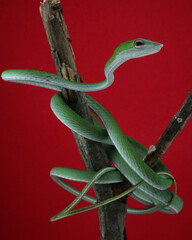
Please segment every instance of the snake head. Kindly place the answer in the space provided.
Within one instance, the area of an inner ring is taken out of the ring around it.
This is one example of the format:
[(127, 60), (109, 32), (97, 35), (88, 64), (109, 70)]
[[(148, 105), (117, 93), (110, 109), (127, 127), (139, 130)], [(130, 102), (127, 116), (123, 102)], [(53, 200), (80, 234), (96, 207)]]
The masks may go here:
[(163, 46), (163, 44), (157, 42), (153, 42), (153, 41), (140, 38), (138, 38), (133, 40), (127, 41), (119, 45), (114, 52), (114, 55), (117, 57), (127, 58), (128, 61), (128, 59), (137, 58), (153, 54), (159, 52)]
[(105, 72), (106, 77), (110, 74), (111, 74), (122, 64), (128, 60), (135, 58), (137, 58), (153, 54), (159, 52), (163, 46), (163, 44), (140, 38), (136, 39), (124, 42), (119, 45), (115, 50), (112, 56), (108, 61), (105, 66), (104, 72)]

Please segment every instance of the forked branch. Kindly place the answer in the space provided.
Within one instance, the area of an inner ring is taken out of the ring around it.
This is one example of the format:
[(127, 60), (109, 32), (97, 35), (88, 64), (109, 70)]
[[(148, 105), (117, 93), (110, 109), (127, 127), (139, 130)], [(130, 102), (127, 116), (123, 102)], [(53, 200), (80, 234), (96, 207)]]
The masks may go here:
[[(40, 10), (41, 16), (46, 32), (50, 46), (52, 55), (58, 75), (73, 81), (82, 81), (82, 77), (78, 74), (75, 62), (74, 53), (71, 46), (71, 41), (69, 35), (63, 16), (62, 8), (59, 0), (46, 0), (40, 4)], [(173, 118), (160, 139), (155, 146), (152, 147), (145, 158), (145, 162), (151, 167), (154, 168), (157, 163), (171, 144), (175, 138), (183, 128), (192, 114), (192, 90), (180, 109)], [(101, 237), (102, 240), (122, 240), (126, 239), (125, 228), (125, 218), (127, 207), (126, 203), (127, 201), (127, 197), (118, 201), (114, 202), (98, 209), (99, 214)], [(73, 133), (79, 150), (87, 170), (92, 170), (97, 171), (102, 168), (110, 166), (110, 162), (101, 144), (86, 139), (75, 133)], [(84, 93), (81, 93), (70, 90), (63, 89), (62, 94), (73, 110), (89, 121), (93, 121), (91, 117)], [(106, 185), (95, 186), (94, 190), (98, 201), (104, 200), (111, 197), (116, 194), (121, 193), (126, 188), (130, 186), (129, 182), (124, 184)]]

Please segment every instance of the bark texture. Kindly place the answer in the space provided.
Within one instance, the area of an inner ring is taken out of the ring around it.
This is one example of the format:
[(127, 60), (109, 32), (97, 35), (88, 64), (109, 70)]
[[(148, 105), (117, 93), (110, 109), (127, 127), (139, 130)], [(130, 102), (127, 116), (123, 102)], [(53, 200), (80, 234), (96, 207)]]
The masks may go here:
[[(58, 75), (73, 81), (82, 81), (81, 76), (77, 72), (74, 54), (71, 46), (71, 42), (67, 28), (63, 17), (63, 13), (60, 1), (56, 0), (47, 0), (40, 4), (40, 12), (50, 46), (52, 55)], [(125, 230), (124, 230), (126, 210), (126, 201), (124, 202), (119, 201), (107, 205), (98, 209), (101, 237), (102, 240), (121, 240), (125, 239)], [(87, 170), (94, 170), (96, 171), (102, 168), (110, 166), (109, 160), (101, 144), (86, 139), (75, 133), (73, 133), (75, 139), (82, 158)], [(84, 118), (90, 121), (92, 121), (91, 117), (84, 93), (63, 89), (62, 93), (65, 100), (69, 104), (72, 109)], [(99, 185), (94, 187), (95, 194), (98, 201), (106, 199), (114, 195), (114, 185)], [(118, 186), (120, 193), (121, 191), (121, 185)]]

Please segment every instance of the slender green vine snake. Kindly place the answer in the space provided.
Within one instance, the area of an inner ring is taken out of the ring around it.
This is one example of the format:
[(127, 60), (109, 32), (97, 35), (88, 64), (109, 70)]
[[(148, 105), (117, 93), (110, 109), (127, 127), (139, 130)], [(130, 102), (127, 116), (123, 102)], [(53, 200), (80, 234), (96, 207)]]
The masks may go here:
[[(86, 94), (87, 101), (90, 108), (97, 116), (101, 120), (102, 124), (93, 115), (94, 121), (94, 125), (79, 116), (66, 104), (60, 92), (63, 87), (69, 89), (86, 92), (102, 90), (110, 86), (114, 80), (114, 71), (122, 64), (128, 60), (153, 54), (159, 52), (163, 45), (162, 44), (139, 38), (134, 40), (128, 41), (120, 44), (106, 64), (104, 69), (106, 80), (95, 83), (83, 83), (71, 82), (54, 74), (40, 71), (26, 70), (7, 70), (2, 73), (2, 79), (9, 81), (35, 85), (59, 91), (51, 100), (51, 108), (58, 119), (71, 129), (77, 133), (88, 139), (102, 143), (112, 162), (116, 168), (106, 168), (102, 169), (98, 172), (85, 171), (60, 167), (56, 167), (51, 170), (51, 176), (56, 183), (78, 197), (67, 208), (50, 219), (53, 221), (71, 215), (102, 206), (116, 200), (126, 194), (130, 193), (133, 198), (150, 207), (143, 209), (126, 208), (128, 213), (141, 214), (154, 212), (158, 210), (164, 212), (174, 214), (178, 213), (183, 208), (183, 202), (176, 194), (176, 184), (174, 179), (164, 164), (160, 161), (153, 171), (143, 160), (148, 151), (142, 144), (124, 134), (115, 120), (109, 112), (100, 104), (94, 99)], [(134, 186), (123, 193), (110, 199), (97, 203), (96, 199), (86, 194), (93, 184), (108, 184), (121, 182), (127, 180)], [(79, 191), (63, 180), (65, 179), (82, 182), (88, 182), (82, 192)], [(82, 209), (70, 211), (81, 199), (83, 199), (93, 204)], [(168, 189), (174, 181), (175, 188), (174, 192)]]

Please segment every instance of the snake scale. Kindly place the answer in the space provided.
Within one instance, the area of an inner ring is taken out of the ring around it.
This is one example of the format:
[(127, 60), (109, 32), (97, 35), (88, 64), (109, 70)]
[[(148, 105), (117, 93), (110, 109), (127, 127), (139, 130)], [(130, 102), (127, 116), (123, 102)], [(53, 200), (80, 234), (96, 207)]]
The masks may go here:
[[(107, 110), (93, 98), (86, 94), (87, 101), (90, 109), (94, 112), (101, 122), (93, 115), (94, 125), (82, 118), (71, 109), (64, 100), (61, 94), (61, 90), (63, 87), (68, 89), (86, 92), (96, 91), (104, 89), (110, 86), (114, 80), (114, 71), (122, 64), (128, 60), (153, 54), (159, 52), (163, 45), (159, 43), (139, 38), (133, 40), (127, 41), (119, 45), (114, 52), (112, 56), (107, 62), (104, 69), (106, 80), (95, 83), (79, 83), (69, 81), (54, 74), (40, 71), (28, 70), (7, 70), (2, 73), (2, 79), (8, 81), (34, 85), (43, 87), (55, 90), (59, 92), (52, 97), (51, 104), (52, 110), (59, 120), (72, 130), (88, 139), (102, 143), (112, 162), (116, 168), (108, 167), (97, 172), (91, 171), (87, 171), (58, 167), (53, 168), (50, 174), (54, 181), (68, 191), (78, 197), (65, 209), (51, 218), (51, 221), (99, 207), (116, 200), (129, 193), (132, 197), (148, 207), (143, 209), (127, 208), (127, 213), (140, 214), (151, 213), (156, 211), (160, 211), (171, 214), (176, 214), (183, 208), (183, 201), (176, 193), (176, 184), (174, 179), (165, 165), (160, 161), (153, 171), (143, 160), (148, 151), (142, 144), (124, 134), (115, 120)], [(115, 197), (99, 202), (94, 198), (86, 194), (93, 184), (108, 184), (121, 182), (127, 180), (133, 185), (131, 188)], [(88, 183), (81, 192), (67, 183), (64, 179), (82, 182)], [(82, 199), (83, 199), (93, 204), (80, 209), (72, 210), (72, 208)], [(174, 183), (174, 191), (168, 190), (172, 183)]]

